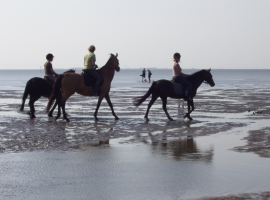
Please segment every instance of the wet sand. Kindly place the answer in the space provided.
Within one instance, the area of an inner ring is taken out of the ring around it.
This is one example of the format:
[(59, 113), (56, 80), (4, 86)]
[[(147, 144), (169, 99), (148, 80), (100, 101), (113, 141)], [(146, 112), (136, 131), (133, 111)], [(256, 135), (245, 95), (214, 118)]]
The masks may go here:
[[(264, 89), (259, 90), (249, 89), (212, 89), (200, 91), (194, 100), (196, 108), (192, 115), (194, 121), (185, 121), (182, 117), (186, 108), (178, 107), (178, 102), (172, 99), (168, 100), (168, 112), (175, 121), (169, 122), (161, 106), (160, 99), (156, 102), (150, 111), (148, 123), (143, 119), (149, 99), (137, 109), (132, 104), (132, 97), (139, 96), (144, 93), (138, 91), (116, 90), (111, 92), (111, 97), (116, 113), (121, 120), (115, 121), (106, 102), (103, 102), (98, 113), (99, 121), (94, 120), (93, 115), (97, 99), (75, 95), (68, 100), (66, 107), (71, 123), (60, 120), (55, 123), (54, 118), (48, 118), (45, 113), (45, 107), (47, 100), (43, 98), (36, 102), (36, 119), (31, 120), (26, 113), (30, 110), (27, 104), (23, 113), (18, 112), (21, 99), (22, 91), (0, 91), (0, 152), (6, 157), (12, 157), (16, 151), (20, 155), (34, 155), (34, 153), (51, 152), (56, 155), (62, 152), (87, 152), (93, 148), (106, 148), (111, 146), (119, 148), (126, 146), (134, 147), (149, 144), (157, 156), (164, 154), (164, 149), (169, 149), (170, 155), (175, 161), (192, 160), (198, 162), (209, 163), (213, 162), (213, 155), (220, 155), (209, 145), (201, 150), (196, 142), (199, 138), (212, 137), (233, 138), (236, 134), (237, 140), (233, 142), (224, 141), (227, 145), (225, 149), (232, 154), (242, 157), (246, 154), (257, 157), (262, 162), (268, 162), (270, 155), (269, 131), (270, 102), (268, 98), (270, 90)], [(210, 193), (202, 192), (197, 195), (166, 195), (168, 199), (195, 198), (209, 197), (218, 195), (217, 199), (229, 199), (264, 198), (270, 188), (266, 187), (258, 188), (255, 192), (250, 185), (246, 190), (242, 188), (233, 192), (229, 189), (222, 193), (214, 190)], [(144, 195), (139, 195), (139, 199), (143, 199)], [(154, 199), (154, 195), (149, 199)], [(132, 156), (137, 156), (131, 153)]]

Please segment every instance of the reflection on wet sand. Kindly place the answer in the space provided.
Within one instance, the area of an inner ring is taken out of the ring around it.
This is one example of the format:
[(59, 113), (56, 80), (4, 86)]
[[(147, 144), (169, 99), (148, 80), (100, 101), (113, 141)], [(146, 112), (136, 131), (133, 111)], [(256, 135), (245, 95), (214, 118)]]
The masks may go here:
[(152, 149), (154, 153), (161, 154), (169, 154), (176, 160), (187, 159), (195, 161), (200, 161), (211, 162), (212, 158), (213, 158), (214, 152), (213, 148), (211, 147), (207, 150), (203, 150), (199, 149), (195, 140), (193, 137), (180, 138), (176, 140), (167, 141), (167, 135), (163, 133), (162, 140), (158, 142), (153, 140), (152, 145)]

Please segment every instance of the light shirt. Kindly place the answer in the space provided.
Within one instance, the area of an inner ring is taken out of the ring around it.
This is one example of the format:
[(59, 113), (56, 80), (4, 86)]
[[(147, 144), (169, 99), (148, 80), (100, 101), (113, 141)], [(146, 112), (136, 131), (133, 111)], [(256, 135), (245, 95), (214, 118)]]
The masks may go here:
[(94, 53), (90, 52), (84, 56), (84, 65), (83, 69), (95, 69), (95, 68), (92, 63), (94, 62), (92, 61), (96, 61), (96, 57)]
[(51, 63), (47, 61), (44, 65), (44, 69), (45, 75), (52, 74), (54, 74), (51, 72), (52, 66), (52, 64)]
[(182, 72), (180, 65), (178, 63), (174, 63), (173, 68), (173, 69), (172, 73), (173, 71), (172, 75), (175, 76), (182, 76), (181, 70)]

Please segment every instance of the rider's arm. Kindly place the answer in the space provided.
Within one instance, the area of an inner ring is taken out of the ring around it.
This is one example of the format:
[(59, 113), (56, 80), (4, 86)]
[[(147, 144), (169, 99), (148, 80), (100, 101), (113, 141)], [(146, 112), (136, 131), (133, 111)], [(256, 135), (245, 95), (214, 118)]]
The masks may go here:
[(95, 57), (92, 61), (91, 65), (92, 63), (92, 67), (93, 65), (96, 69), (97, 68), (99, 67), (95, 64), (96, 60)]
[(50, 68), (51, 73), (55, 75), (57, 75), (57, 73), (52, 69), (54, 68)]

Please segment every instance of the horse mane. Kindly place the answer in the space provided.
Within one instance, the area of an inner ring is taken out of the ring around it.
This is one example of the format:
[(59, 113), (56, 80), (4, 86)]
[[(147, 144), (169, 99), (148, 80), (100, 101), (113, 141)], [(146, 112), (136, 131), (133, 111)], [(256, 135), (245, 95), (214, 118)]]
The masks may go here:
[(191, 79), (196, 78), (196, 77), (202, 75), (200, 74), (207, 71), (204, 69), (202, 70), (198, 70), (200, 71), (195, 72), (187, 77), (187, 79)]
[(106, 68), (106, 67), (109, 63), (110, 62), (112, 57), (115, 57), (115, 55), (111, 53), (109, 58), (106, 64), (99, 69), (100, 70), (104, 68)]
[(67, 70), (69, 71), (63, 72), (63, 74), (68, 73), (75, 73), (76, 70), (72, 69)]
[(201, 70), (200, 70), (196, 72), (195, 72), (189, 76), (196, 76), (196, 75), (201, 73), (207, 70), (203, 69)]

